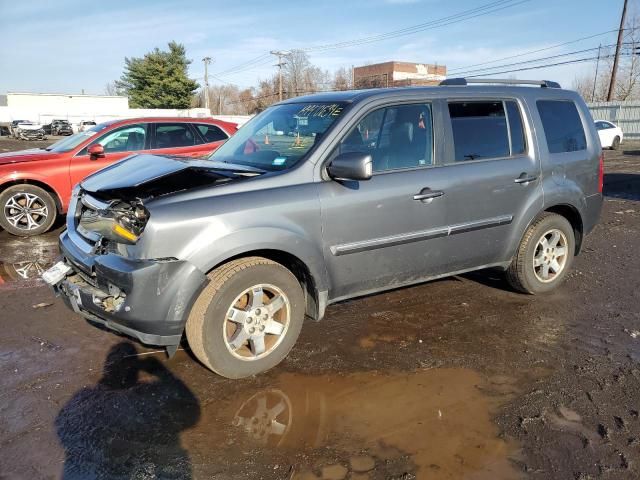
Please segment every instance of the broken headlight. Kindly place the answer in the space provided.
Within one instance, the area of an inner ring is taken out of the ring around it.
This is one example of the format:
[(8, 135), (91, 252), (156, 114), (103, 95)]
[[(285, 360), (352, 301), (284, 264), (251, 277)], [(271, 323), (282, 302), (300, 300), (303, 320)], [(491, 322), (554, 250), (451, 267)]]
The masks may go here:
[(115, 242), (133, 245), (137, 242), (145, 227), (149, 217), (149, 211), (139, 202), (112, 202), (108, 209), (97, 210), (87, 209), (82, 211), (79, 222), (78, 230), (97, 234), (101, 237)]

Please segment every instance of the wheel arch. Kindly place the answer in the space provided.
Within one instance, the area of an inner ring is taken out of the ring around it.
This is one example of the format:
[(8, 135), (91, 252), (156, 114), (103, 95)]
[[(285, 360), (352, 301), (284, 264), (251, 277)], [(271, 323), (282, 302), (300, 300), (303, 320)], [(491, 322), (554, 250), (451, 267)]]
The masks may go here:
[(63, 214), (64, 211), (62, 203), (61, 198), (57, 191), (45, 182), (39, 180), (29, 179), (16, 179), (3, 182), (0, 186), (0, 194), (6, 189), (16, 185), (26, 184), (39, 187), (51, 194), (54, 200), (58, 214)]
[(306, 304), (305, 309), (306, 316), (317, 321), (323, 318), (326, 305), (326, 298), (324, 282), (320, 275), (316, 272), (313, 272), (309, 265), (298, 256), (290, 252), (281, 249), (273, 248), (257, 248), (239, 252), (220, 261), (209, 270), (213, 270), (231, 261), (247, 257), (262, 257), (273, 261), (287, 268), (298, 280), (303, 289)]
[(579, 211), (575, 206), (568, 204), (557, 204), (545, 209), (544, 212), (555, 213), (565, 218), (571, 225), (574, 231), (575, 243), (575, 256), (580, 253), (584, 236), (584, 226), (582, 217)]

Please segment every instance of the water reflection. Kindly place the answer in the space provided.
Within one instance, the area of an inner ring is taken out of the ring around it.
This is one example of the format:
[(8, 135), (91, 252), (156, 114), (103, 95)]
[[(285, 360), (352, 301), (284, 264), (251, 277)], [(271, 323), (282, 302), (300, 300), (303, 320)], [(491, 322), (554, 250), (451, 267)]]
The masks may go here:
[(23, 285), (33, 285), (42, 283), (41, 274), (53, 264), (58, 254), (57, 245), (47, 238), (41, 240), (37, 237), (24, 239), (12, 237), (8, 240), (4, 238), (0, 246), (0, 288), (5, 287), (13, 288)]
[[(227, 425), (225, 443), (237, 445), (244, 449), (262, 449), (266, 452), (278, 450), (290, 457), (300, 453), (300, 458), (312, 458), (326, 446), (345, 455), (340, 464), (349, 465), (353, 455), (366, 455), (375, 465), (376, 472), (386, 475), (388, 466), (403, 463), (405, 470), (416, 474), (418, 478), (468, 478), (507, 479), (520, 477), (510, 460), (517, 452), (517, 448), (500, 438), (491, 417), (498, 406), (511, 396), (495, 390), (474, 371), (466, 369), (434, 369), (410, 373), (394, 373), (390, 374), (360, 373), (338, 376), (316, 376), (287, 373), (279, 376), (272, 386), (257, 392), (252, 388), (225, 401), (216, 402), (216, 409), (204, 409), (202, 421), (195, 428), (195, 437), (220, 425)], [(320, 467), (312, 462), (298, 466), (298, 470), (314, 470), (320, 475)], [(500, 383), (511, 381), (502, 376)]]

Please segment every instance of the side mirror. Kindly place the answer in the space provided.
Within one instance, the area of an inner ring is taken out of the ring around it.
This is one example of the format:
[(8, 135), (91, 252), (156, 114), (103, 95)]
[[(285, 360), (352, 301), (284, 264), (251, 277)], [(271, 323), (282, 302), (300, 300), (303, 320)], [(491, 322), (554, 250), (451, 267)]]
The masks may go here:
[(104, 148), (101, 144), (93, 144), (95, 145), (91, 145), (88, 149), (88, 153), (90, 156), (90, 160), (95, 160), (99, 158), (103, 158), (105, 157)]
[(373, 169), (373, 164), (371, 154), (360, 152), (348, 152), (339, 155), (331, 162), (327, 169), (329, 176), (334, 179), (341, 180), (363, 181), (368, 180), (372, 177)]

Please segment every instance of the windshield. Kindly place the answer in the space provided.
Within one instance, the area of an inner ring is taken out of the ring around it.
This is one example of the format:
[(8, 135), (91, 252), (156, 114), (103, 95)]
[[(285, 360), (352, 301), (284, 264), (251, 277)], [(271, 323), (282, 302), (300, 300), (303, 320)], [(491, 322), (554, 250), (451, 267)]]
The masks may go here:
[(273, 106), (251, 120), (208, 158), (217, 161), (254, 167), (269, 171), (288, 169), (300, 162), (319, 141), (322, 136), (343, 112), (345, 103), (298, 103)]
[(104, 123), (81, 132), (79, 132), (63, 139), (49, 146), (44, 150), (60, 153), (71, 151), (89, 138), (106, 128), (110, 124)]

